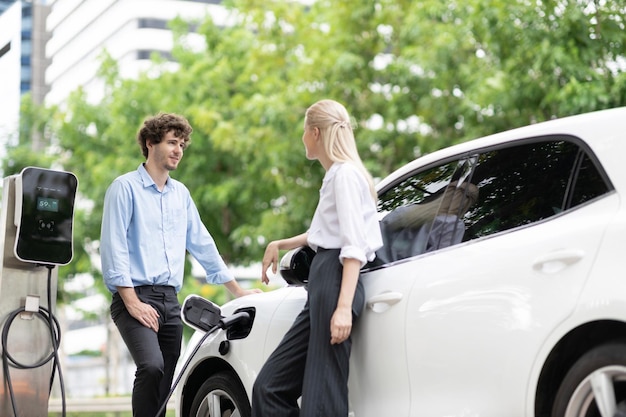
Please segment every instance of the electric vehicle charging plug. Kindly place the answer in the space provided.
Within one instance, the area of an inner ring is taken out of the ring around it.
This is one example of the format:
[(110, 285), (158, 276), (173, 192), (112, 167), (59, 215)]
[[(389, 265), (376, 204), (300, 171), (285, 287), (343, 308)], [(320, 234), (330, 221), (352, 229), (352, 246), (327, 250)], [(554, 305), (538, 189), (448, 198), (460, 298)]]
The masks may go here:
[(161, 406), (155, 417), (159, 417), (164, 410), (170, 398), (189, 364), (204, 342), (212, 333), (219, 329), (227, 330), (236, 324), (243, 323), (248, 324), (251, 319), (250, 313), (246, 311), (239, 311), (227, 317), (223, 317), (218, 321), (217, 325), (208, 330), (198, 342), (182, 367), (167, 396)]
[(231, 316), (220, 319), (217, 326), (223, 329), (227, 329), (234, 325), (239, 323), (244, 324), (248, 324), (251, 318), (249, 313), (246, 311), (240, 311), (231, 315)]

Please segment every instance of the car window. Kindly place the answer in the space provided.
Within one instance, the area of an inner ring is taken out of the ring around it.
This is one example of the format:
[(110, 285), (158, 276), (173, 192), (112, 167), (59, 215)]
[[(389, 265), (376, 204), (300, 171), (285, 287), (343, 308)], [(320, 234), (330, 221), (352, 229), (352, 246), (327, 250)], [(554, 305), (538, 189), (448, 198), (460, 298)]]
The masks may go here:
[(589, 154), (580, 150), (579, 153), (579, 165), (572, 179), (572, 186), (573, 190), (570, 196), (569, 207), (574, 207), (597, 197), (608, 192), (612, 188), (605, 180), (600, 170), (596, 167)]
[(469, 206), (467, 199), (474, 198), (478, 188), (467, 182), (466, 178), (471, 172), (471, 167), (466, 159), (449, 162), (410, 176), (380, 196), (378, 209), (381, 214), (381, 228), (383, 236), (384, 246), (377, 254), (379, 263), (386, 263), (416, 255), (461, 242), (465, 227), (461, 219)]
[(478, 186), (480, 196), (479, 201), (467, 214), (464, 219), (467, 227), (465, 240), (473, 239), (543, 220), (581, 204), (607, 192), (609, 188), (587, 152), (574, 141), (551, 137), (550, 140), (535, 141), (479, 154), (472, 177)]
[(574, 139), (567, 137), (548, 137), (510, 143), (505, 147), (489, 149), (419, 171), (403, 179), (380, 195), (378, 207), (381, 219), (384, 247), (377, 252), (377, 265), (395, 261), (543, 220), (584, 203), (608, 192), (610, 188), (591, 156)]

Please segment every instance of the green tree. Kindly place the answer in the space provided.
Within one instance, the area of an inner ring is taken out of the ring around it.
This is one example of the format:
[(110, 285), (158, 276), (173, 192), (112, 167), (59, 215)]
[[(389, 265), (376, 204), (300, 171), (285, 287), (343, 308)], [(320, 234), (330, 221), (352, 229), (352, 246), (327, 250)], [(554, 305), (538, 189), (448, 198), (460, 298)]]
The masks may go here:
[[(102, 101), (93, 105), (80, 90), (71, 95), (65, 109), (32, 109), (30, 128), (41, 130), (56, 148), (51, 160), (41, 160), (40, 164), (60, 163), (79, 177), (81, 197), (92, 205), (81, 211), (77, 247), (82, 248), (76, 264), (69, 267), (74, 272), (89, 270), (87, 253), (96, 249), (105, 187), (119, 174), (136, 168), (143, 159), (133, 138), (144, 118), (161, 110), (186, 115), (194, 128), (192, 143), (180, 168), (172, 174), (189, 186), (203, 219), (227, 261), (239, 264), (259, 260), (268, 240), (305, 231), (315, 206), (323, 172), (319, 164), (306, 160), (301, 140), (304, 110), (316, 100), (329, 97), (344, 103), (359, 125), (355, 132), (363, 160), (376, 177), (382, 177), (416, 157), (449, 145), (502, 130), (573, 114), (626, 104), (624, 21), (625, 2), (567, 0), (534, 2), (526, 0), (471, 0), (442, 2), (438, 0), (359, 0), (347, 1), (319, 0), (308, 5), (287, 1), (234, 0), (223, 3), (238, 10), (230, 25), (220, 25), (208, 19), (197, 26), (206, 48), (199, 50), (190, 47), (189, 22), (171, 21), (177, 37), (173, 54), (179, 69), (170, 71), (171, 64), (155, 56), (152, 68), (136, 80), (120, 79), (115, 63), (105, 56), (101, 72), (107, 89)], [(21, 166), (30, 156), (27, 139), (11, 149), (4, 168)]]

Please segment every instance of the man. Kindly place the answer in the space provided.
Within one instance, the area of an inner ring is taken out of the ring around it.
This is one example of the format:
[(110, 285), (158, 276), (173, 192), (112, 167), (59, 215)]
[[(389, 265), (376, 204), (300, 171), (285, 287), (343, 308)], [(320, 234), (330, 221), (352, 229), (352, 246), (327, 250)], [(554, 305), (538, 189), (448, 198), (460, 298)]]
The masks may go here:
[(176, 169), (190, 140), (192, 128), (184, 117), (174, 114), (161, 113), (145, 120), (136, 138), (146, 159), (136, 170), (116, 178), (109, 187), (105, 195), (100, 249), (104, 282), (112, 294), (111, 315), (137, 367), (132, 395), (133, 417), (154, 417), (169, 393), (181, 347), (183, 327), (177, 294), (182, 285), (186, 252), (195, 257), (205, 270), (207, 283), (222, 284), (236, 297), (259, 291), (242, 289), (224, 263), (209, 232), (203, 224), (188, 189), (180, 182), (170, 177), (168, 173)]

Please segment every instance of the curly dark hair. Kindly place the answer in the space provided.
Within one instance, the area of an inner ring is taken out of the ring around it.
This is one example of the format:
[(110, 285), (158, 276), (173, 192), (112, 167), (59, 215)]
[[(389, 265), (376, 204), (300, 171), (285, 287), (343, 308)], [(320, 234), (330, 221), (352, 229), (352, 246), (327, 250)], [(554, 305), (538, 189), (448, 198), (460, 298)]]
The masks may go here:
[(142, 150), (143, 156), (147, 159), (148, 155), (147, 142), (154, 144), (159, 144), (168, 132), (174, 132), (174, 137), (183, 139), (187, 147), (190, 143), (190, 136), (193, 130), (186, 118), (180, 115), (169, 113), (159, 113), (156, 115), (148, 118), (144, 121), (143, 126), (139, 131), (137, 135), (137, 140)]

